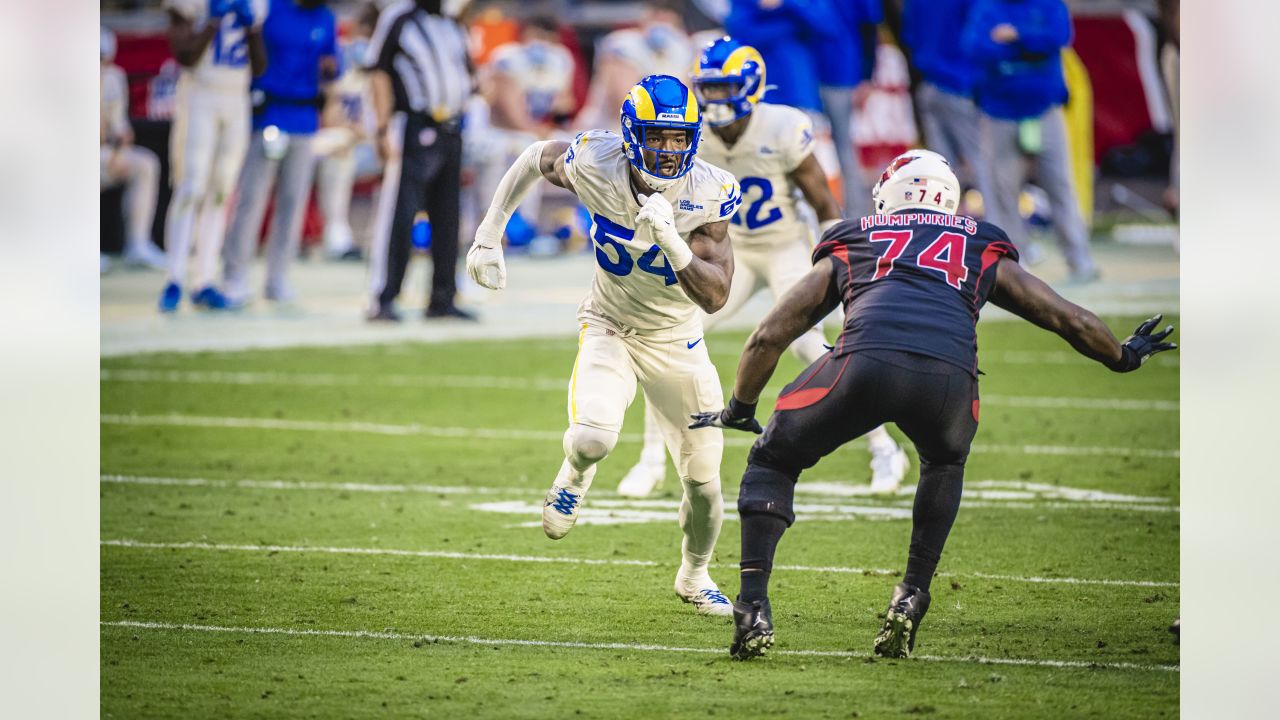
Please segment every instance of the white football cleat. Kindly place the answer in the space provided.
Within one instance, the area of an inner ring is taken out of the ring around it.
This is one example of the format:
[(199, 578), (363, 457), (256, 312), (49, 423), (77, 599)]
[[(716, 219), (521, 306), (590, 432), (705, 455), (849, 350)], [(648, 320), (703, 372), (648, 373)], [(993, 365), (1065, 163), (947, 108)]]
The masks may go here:
[(160, 270), (167, 267), (167, 259), (165, 253), (149, 241), (144, 244), (126, 249), (123, 258), (123, 264), (127, 267), (154, 270)]
[(565, 536), (572, 528), (576, 521), (582, 501), (585, 495), (585, 490), (579, 491), (566, 486), (553, 485), (545, 498), (542, 516), (542, 523), (544, 531), (548, 538), (557, 540)]
[(733, 616), (733, 603), (722, 593), (708, 575), (692, 578), (686, 578), (678, 574), (674, 586), (675, 592), (684, 602), (692, 604), (697, 612), (702, 615), (719, 616)]
[(870, 465), (873, 473), (870, 488), (874, 493), (892, 493), (898, 490), (910, 465), (909, 458), (903, 449), (895, 444), (893, 450), (888, 452), (873, 453)]
[(663, 485), (666, 473), (666, 461), (665, 456), (661, 463), (653, 463), (642, 460), (632, 467), (618, 485), (617, 490), (619, 495), (632, 498), (644, 498)]

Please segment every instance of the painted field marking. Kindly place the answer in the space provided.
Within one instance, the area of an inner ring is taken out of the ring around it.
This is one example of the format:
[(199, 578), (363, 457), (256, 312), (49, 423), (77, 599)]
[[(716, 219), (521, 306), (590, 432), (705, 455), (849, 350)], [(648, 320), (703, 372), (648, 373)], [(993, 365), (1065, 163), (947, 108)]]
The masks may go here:
[[(100, 414), (100, 423), (112, 425), (174, 426), (217, 428), (238, 428), (320, 432), (365, 433), (401, 436), (420, 436), (461, 439), (518, 440), (561, 442), (563, 431), (457, 427), (359, 422), (344, 422), (263, 418), (195, 416), (172, 414), (162, 415)], [(971, 446), (971, 452), (1039, 455), (1177, 458), (1181, 455), (1177, 449), (1131, 448), (1123, 447), (990, 444), (977, 443)], [(737, 447), (751, 447), (755, 437), (741, 437), (736, 433), (725, 437), (725, 445)], [(642, 443), (641, 434), (621, 434), (620, 442)]]
[[(101, 626), (149, 630), (249, 634), (261, 634), (306, 637), (333, 637), (357, 639), (372, 639), (494, 646), (517, 646), (596, 650), (621, 650), (628, 651), (727, 655), (726, 648), (698, 648), (635, 643), (597, 643), (562, 641), (486, 638), (471, 636), (444, 636), (383, 631), (279, 628), (275, 627), (235, 627), (123, 620), (119, 621), (101, 621)], [(915, 655), (912, 659), (928, 662), (948, 662), (1057, 668), (1101, 669), (1180, 672), (1177, 665), (1153, 665), (1119, 662), (1097, 662), (1042, 659)], [(842, 658), (868, 658), (871, 654), (846, 651), (796, 650), (771, 650), (770, 655)]]
[[(346, 555), (392, 556), (466, 560), (484, 560), (529, 563), (551, 563), (584, 565), (663, 567), (672, 564), (643, 560), (621, 559), (602, 559), (504, 554), (472, 553), (444, 551), (281, 545), (229, 544), (194, 542), (149, 542), (126, 539), (108, 539), (99, 541), (101, 546), (137, 549), (184, 549), (229, 552), (306, 553)], [(984, 579), (1041, 584), (1052, 584), (1145, 587), (1180, 587), (1178, 582), (1138, 580), (1031, 577), (973, 572), (939, 572), (937, 577), (974, 577)], [(895, 577), (901, 574), (901, 570), (831, 566), (775, 565), (775, 569), (803, 572), (832, 573)], [(712, 567), (724, 569), (738, 569), (737, 564), (717, 564)]]
[[(188, 384), (267, 385), (334, 387), (378, 386), (395, 387), (432, 387), (567, 392), (567, 380), (539, 377), (531, 378), (473, 375), (385, 375), (370, 377), (351, 374), (157, 370), (141, 369), (100, 370), (100, 380), (114, 382), (156, 382)], [(997, 395), (983, 395), (982, 403), (994, 407), (1014, 407), (1040, 409), (1119, 410), (1174, 412), (1179, 411), (1179, 402), (1162, 400), (1072, 397), (1044, 397)]]
[[(1086, 489), (1011, 481), (967, 481), (964, 508), (1035, 510), (1119, 510), (1143, 512), (1179, 513), (1181, 508), (1170, 504), (1167, 498), (1121, 495)], [(543, 488), (459, 485), (389, 484), (238, 479), (230, 480), (138, 476), (102, 474), (99, 481), (112, 484), (269, 490), (371, 493), (415, 493), (441, 495), (515, 495), (527, 497), (542, 495)], [(830, 482), (808, 482), (796, 484), (797, 495), (832, 499), (854, 497), (877, 502), (883, 507), (911, 508), (915, 487), (909, 485), (890, 495), (871, 493), (869, 486)], [(593, 500), (621, 498), (615, 491), (592, 490)], [(642, 508), (655, 500), (631, 500), (633, 507)], [(675, 502), (660, 499), (655, 502)], [(1041, 487), (1052, 489), (1042, 492)]]

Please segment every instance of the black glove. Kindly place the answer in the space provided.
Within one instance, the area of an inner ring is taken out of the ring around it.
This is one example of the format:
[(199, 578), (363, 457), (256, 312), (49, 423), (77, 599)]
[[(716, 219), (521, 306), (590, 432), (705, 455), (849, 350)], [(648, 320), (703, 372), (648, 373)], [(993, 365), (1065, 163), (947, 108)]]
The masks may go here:
[(696, 413), (690, 416), (694, 421), (688, 428), (695, 429), (709, 427), (717, 427), (752, 432), (760, 435), (764, 430), (755, 418), (756, 403), (743, 403), (731, 397), (727, 407), (720, 411), (715, 411)]
[(1162, 321), (1162, 315), (1158, 315), (1142, 323), (1122, 344), (1122, 359), (1111, 368), (1117, 372), (1130, 372), (1141, 366), (1148, 358), (1156, 353), (1177, 348), (1177, 343), (1165, 343), (1161, 341), (1171, 334), (1174, 328), (1170, 325), (1160, 332), (1152, 334), (1152, 330)]

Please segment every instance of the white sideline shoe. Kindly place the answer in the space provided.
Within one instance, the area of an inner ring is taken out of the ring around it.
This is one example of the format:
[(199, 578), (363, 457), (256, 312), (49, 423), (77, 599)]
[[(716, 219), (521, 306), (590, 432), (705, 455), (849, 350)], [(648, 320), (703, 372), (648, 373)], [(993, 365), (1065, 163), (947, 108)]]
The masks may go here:
[(877, 493), (891, 493), (897, 491), (901, 484), (910, 465), (909, 458), (903, 449), (895, 444), (893, 451), (878, 453), (873, 453), (870, 465), (872, 470), (871, 491)]
[(126, 249), (123, 258), (123, 263), (126, 267), (153, 270), (160, 270), (165, 268), (167, 262), (165, 253), (150, 242), (136, 247)]
[(721, 592), (709, 575), (693, 578), (686, 578), (678, 574), (674, 586), (675, 592), (684, 602), (692, 604), (697, 612), (702, 615), (719, 616), (731, 616), (733, 612), (732, 602)]
[(548, 538), (557, 540), (565, 536), (572, 528), (576, 521), (582, 501), (585, 495), (585, 491), (578, 491), (566, 486), (560, 486), (553, 484), (545, 499), (542, 514), (542, 523), (544, 531)]
[(642, 460), (632, 467), (618, 485), (617, 490), (619, 495), (632, 498), (644, 498), (663, 485), (666, 473), (666, 461), (664, 456), (662, 463), (650, 463)]

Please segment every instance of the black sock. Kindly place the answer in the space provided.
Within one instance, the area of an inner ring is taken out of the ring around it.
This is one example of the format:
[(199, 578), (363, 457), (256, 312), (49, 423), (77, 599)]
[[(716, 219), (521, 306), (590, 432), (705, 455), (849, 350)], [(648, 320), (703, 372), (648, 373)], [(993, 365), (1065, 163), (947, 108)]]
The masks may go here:
[(913, 530), (904, 582), (928, 591), (946, 541), (958, 511), (962, 492), (964, 464), (935, 464), (922, 461), (920, 477), (913, 509)]
[(747, 603), (757, 600), (767, 600), (768, 583), (777, 544), (787, 527), (787, 521), (772, 514), (752, 512), (741, 513), (741, 540), (742, 554), (740, 579), (741, 583), (739, 599)]

